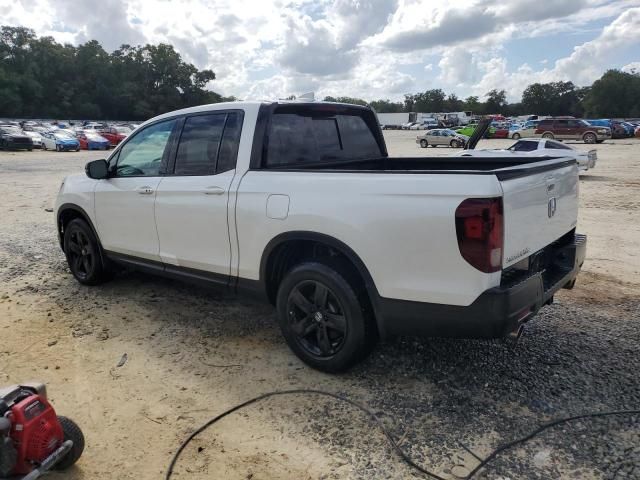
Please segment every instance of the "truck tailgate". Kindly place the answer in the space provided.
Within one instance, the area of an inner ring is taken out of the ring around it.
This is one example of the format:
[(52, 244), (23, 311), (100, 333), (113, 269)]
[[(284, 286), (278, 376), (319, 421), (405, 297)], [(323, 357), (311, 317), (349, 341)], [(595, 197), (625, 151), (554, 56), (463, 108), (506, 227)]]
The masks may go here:
[(497, 171), (503, 189), (504, 221), (504, 240), (503, 269), (527, 257), (555, 241), (574, 228), (577, 224), (579, 183), (577, 165), (566, 159), (545, 160), (529, 166), (528, 170), (504, 169)]

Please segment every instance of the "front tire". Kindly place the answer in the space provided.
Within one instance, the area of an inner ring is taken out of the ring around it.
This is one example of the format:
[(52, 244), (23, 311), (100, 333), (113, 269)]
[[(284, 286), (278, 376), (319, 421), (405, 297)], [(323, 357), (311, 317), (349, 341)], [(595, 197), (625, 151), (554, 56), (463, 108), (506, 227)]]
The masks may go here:
[(548, 139), (553, 139), (555, 138), (553, 133), (547, 132), (543, 134), (542, 137)]
[(278, 319), (282, 333), (291, 350), (303, 361), (312, 367), (325, 372), (332, 373), (342, 372), (361, 360), (368, 353), (375, 342), (376, 335), (364, 289), (342, 264), (336, 262), (330, 265), (314, 261), (301, 264), (291, 270), (281, 282), (277, 296), (277, 305)]
[(61, 459), (54, 467), (57, 470), (64, 470), (75, 464), (82, 454), (85, 446), (85, 441), (83, 433), (77, 424), (72, 420), (63, 416), (58, 416), (58, 420), (63, 430), (64, 436), (64, 441), (70, 440), (73, 442), (73, 446), (66, 456)]
[(460, 146), (459, 142), (457, 140), (453, 140), (450, 142), (450, 146), (453, 148), (459, 148)]
[(595, 144), (597, 140), (597, 138), (595, 134), (593, 133), (586, 133), (583, 137), (584, 142), (587, 144)]
[(420, 141), (420, 145), (422, 148), (426, 148), (428, 147), (428, 143), (426, 139), (421, 139)]
[(70, 270), (76, 279), (81, 283), (85, 285), (96, 285), (104, 282), (107, 278), (107, 271), (102, 263), (101, 248), (97, 239), (90, 227), (83, 219), (74, 219), (66, 226), (64, 236), (64, 250)]
[(521, 136), (519, 133), (515, 133), (512, 135), (512, 139), (517, 140), (518, 140), (522, 137)]

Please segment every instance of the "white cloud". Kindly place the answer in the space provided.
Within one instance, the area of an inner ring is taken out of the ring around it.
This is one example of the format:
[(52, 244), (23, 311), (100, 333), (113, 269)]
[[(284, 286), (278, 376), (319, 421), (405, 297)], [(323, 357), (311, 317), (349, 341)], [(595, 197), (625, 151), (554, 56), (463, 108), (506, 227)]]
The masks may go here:
[(640, 43), (640, 8), (633, 8), (624, 12), (609, 25), (605, 27), (600, 35), (595, 39), (575, 47), (573, 52), (569, 57), (558, 60), (555, 64), (556, 75), (573, 81), (579, 84), (588, 84), (595, 80), (602, 72), (602, 63), (609, 56), (618, 49), (629, 45), (637, 47)]
[[(442, 88), (463, 97), (472, 94), (482, 95), (493, 88), (505, 88), (511, 99), (516, 99), (527, 85), (535, 81), (571, 80), (578, 84), (588, 84), (609, 68), (618, 66), (610, 54), (640, 44), (640, 0), (549, 0), (545, 2), (526, 0), (466, 0), (460, 3), (444, 0), (341, 0), (104, 0), (97, 2), (78, 0), (0, 0), (1, 24), (22, 25), (32, 28), (40, 35), (51, 35), (59, 41), (78, 43), (95, 38), (110, 50), (124, 43), (172, 43), (184, 58), (200, 68), (212, 68), (217, 77), (209, 87), (225, 95), (235, 95), (241, 98), (275, 98), (315, 90), (319, 95), (347, 95), (370, 99), (381, 98), (401, 99), (403, 94), (431, 88)], [(510, 44), (514, 38), (534, 45), (542, 35), (566, 35), (566, 42), (573, 41), (569, 33), (590, 33), (592, 40), (576, 45), (570, 55), (560, 59), (551, 52), (533, 69), (524, 56), (515, 65)], [(626, 58), (621, 64), (637, 65), (636, 58)], [(609, 19), (603, 28), (602, 19)]]
[(632, 62), (622, 67), (622, 71), (630, 73), (640, 73), (640, 62)]

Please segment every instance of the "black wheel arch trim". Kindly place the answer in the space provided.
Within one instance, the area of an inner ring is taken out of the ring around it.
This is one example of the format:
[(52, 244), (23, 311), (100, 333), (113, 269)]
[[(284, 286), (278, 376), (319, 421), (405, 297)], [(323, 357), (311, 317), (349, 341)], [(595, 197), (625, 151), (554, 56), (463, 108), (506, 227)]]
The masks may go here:
[[(267, 283), (268, 275), (267, 268), (269, 259), (276, 248), (286, 242), (299, 240), (308, 241), (312, 241), (324, 244), (336, 250), (342, 254), (353, 264), (364, 281), (365, 287), (375, 315), (379, 333), (383, 336), (383, 323), (377, 314), (380, 296), (370, 273), (365, 264), (359, 256), (353, 249), (343, 242), (332, 236), (312, 231), (290, 231), (279, 234), (268, 242), (264, 250), (261, 258), (260, 267), (260, 278), (258, 287), (261, 298), (268, 298), (268, 293)], [(239, 287), (243, 287), (243, 282), (240, 278)]]
[(102, 247), (98, 233), (89, 216), (83, 208), (75, 204), (69, 203), (64, 203), (58, 208), (56, 222), (57, 229), (60, 246), (64, 253), (64, 240), (62, 228), (62, 216), (64, 212), (71, 210), (79, 214), (82, 219), (88, 224), (98, 242), (100, 258), (104, 265), (105, 260), (103, 247)]

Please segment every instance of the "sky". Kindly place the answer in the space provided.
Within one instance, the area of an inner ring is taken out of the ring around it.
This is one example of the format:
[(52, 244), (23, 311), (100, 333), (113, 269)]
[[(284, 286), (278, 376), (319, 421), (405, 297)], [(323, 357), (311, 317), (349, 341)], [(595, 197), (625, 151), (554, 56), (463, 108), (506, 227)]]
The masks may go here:
[(440, 88), (461, 98), (476, 94), (482, 99), (490, 89), (506, 89), (508, 100), (517, 102), (526, 86), (534, 82), (571, 81), (580, 86), (589, 85), (610, 68), (640, 71), (640, 0), (183, 0), (0, 0), (0, 24), (31, 27), (38, 35), (52, 35), (57, 41), (78, 44), (96, 38), (110, 52), (122, 44), (169, 43), (189, 62), (200, 68), (211, 68), (217, 76), (207, 87), (226, 96), (232, 95), (242, 99), (274, 99), (313, 91), (318, 99), (327, 95), (377, 99), (403, 100), (405, 94)]

